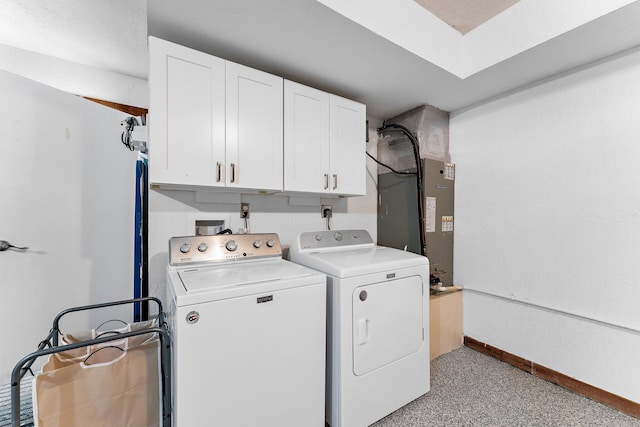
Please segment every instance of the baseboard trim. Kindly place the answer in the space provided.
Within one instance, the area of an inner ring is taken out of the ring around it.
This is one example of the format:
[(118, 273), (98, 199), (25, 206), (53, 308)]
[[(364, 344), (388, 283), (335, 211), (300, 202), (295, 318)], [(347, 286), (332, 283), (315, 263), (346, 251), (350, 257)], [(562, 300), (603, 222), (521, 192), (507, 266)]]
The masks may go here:
[(551, 382), (571, 391), (575, 392), (596, 401), (629, 415), (640, 419), (640, 403), (635, 402), (593, 386), (585, 383), (553, 370), (479, 341), (464, 335), (464, 345), (474, 350), (488, 355), (538, 377)]

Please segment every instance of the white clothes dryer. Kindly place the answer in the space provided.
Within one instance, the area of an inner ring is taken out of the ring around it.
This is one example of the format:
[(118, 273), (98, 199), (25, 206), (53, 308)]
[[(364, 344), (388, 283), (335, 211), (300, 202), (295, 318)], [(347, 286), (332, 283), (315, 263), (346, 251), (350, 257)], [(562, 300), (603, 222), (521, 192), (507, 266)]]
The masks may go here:
[(206, 426), (324, 427), (326, 279), (324, 274), (282, 259), (281, 246), (277, 234), (248, 234), (240, 235), (193, 236), (171, 238), (169, 244), (169, 265), (167, 271), (167, 317), (172, 336), (173, 425), (179, 427)]
[(300, 234), (290, 248), (290, 258), (293, 262), (313, 268), (327, 275), (327, 355), (326, 420), (333, 427), (364, 427), (373, 423), (429, 391), (430, 387), (429, 330), (429, 264), (427, 258), (413, 253), (375, 245), (367, 230), (309, 232)]

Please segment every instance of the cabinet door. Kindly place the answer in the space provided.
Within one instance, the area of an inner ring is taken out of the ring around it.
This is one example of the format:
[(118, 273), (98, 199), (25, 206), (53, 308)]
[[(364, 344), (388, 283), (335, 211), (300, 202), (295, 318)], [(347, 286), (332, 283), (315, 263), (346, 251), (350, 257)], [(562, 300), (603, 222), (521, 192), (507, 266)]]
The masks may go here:
[(291, 81), (284, 81), (284, 191), (299, 191), (320, 193), (329, 192), (329, 94)]
[(152, 183), (161, 183), (190, 185), (224, 186), (225, 126), (225, 60), (152, 37), (149, 40), (150, 58), (149, 81), (150, 102), (149, 125), (149, 145), (150, 179)]
[(331, 94), (330, 101), (330, 155), (331, 159), (330, 188), (332, 193), (351, 195), (366, 195), (366, 156), (365, 152), (366, 136), (366, 105)]
[(227, 61), (226, 71), (227, 75), (226, 122), (226, 158), (227, 168), (226, 183), (227, 187), (234, 187), (281, 191), (283, 186), (283, 78)]

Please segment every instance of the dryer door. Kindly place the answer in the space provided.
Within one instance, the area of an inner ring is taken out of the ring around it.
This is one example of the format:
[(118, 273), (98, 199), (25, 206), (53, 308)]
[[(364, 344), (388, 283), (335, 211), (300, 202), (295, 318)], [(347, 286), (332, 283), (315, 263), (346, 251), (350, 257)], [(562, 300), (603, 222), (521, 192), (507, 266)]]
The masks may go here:
[(355, 375), (360, 376), (420, 350), (424, 343), (423, 322), (423, 296), (422, 281), (419, 275), (357, 287), (352, 295), (353, 319), (353, 370)]

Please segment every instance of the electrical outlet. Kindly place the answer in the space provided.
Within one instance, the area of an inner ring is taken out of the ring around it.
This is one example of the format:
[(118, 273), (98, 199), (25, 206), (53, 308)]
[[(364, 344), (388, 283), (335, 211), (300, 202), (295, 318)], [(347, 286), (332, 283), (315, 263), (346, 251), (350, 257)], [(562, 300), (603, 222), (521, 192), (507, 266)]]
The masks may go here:
[(321, 205), (321, 214), (322, 218), (332, 217), (332, 206), (330, 205)]
[(240, 214), (240, 218), (249, 218), (250, 216), (249, 203), (241, 203)]

